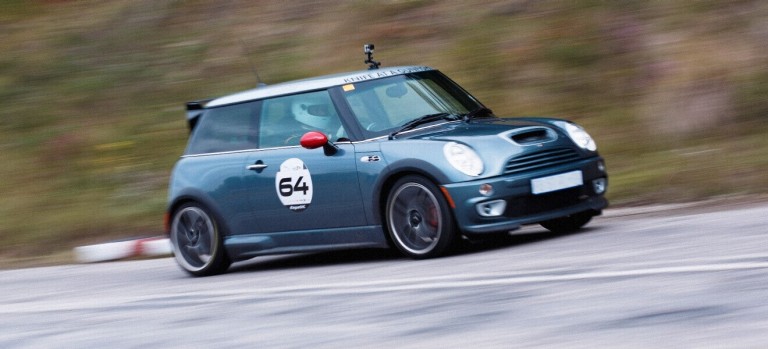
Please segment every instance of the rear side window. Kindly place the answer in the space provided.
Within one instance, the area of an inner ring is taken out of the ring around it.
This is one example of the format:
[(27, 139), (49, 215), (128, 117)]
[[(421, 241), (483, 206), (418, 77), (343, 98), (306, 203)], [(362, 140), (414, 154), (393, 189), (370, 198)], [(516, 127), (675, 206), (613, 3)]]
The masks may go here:
[(258, 108), (258, 102), (251, 102), (214, 108), (207, 111), (202, 116), (191, 137), (186, 151), (186, 155), (244, 150), (257, 148), (256, 135)]

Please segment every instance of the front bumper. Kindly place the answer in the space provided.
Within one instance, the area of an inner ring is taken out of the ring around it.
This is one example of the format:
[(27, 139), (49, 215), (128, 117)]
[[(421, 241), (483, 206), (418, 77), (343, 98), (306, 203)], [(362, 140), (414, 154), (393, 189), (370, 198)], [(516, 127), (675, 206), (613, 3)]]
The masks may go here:
[[(495, 177), (466, 182), (442, 185), (455, 203), (454, 215), (461, 230), (467, 234), (478, 234), (516, 230), (523, 225), (532, 224), (581, 212), (590, 211), (597, 215), (609, 204), (604, 196), (605, 190), (598, 193), (594, 181), (603, 178), (603, 184), (607, 186), (607, 174), (601, 157), (593, 157), (558, 166), (525, 173)], [(580, 170), (584, 181), (582, 185), (540, 194), (533, 194), (530, 180)], [(506, 203), (504, 211), (494, 216), (484, 216), (479, 213), (477, 205), (502, 200)], [(493, 188), (493, 194), (480, 195), (481, 186), (487, 189), (487, 184)]]

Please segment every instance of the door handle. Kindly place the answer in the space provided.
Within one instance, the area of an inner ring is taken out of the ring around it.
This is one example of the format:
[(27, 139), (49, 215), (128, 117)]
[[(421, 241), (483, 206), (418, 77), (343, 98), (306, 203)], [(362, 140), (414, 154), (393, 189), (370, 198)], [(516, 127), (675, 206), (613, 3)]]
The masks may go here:
[(248, 170), (260, 171), (268, 167), (268, 165), (261, 163), (262, 164), (257, 164), (249, 165), (245, 168)]

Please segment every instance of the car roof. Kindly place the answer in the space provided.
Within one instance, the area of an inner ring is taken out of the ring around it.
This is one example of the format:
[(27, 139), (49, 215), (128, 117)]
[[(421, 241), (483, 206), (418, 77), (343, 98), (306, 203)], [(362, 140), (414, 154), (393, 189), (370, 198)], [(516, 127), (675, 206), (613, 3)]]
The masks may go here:
[(389, 67), (371, 70), (366, 70), (328, 75), (305, 79), (285, 82), (272, 85), (263, 86), (214, 99), (206, 104), (205, 108), (215, 107), (271, 97), (321, 89), (353, 83), (418, 72), (434, 70), (433, 68), (422, 66), (399, 66), (395, 67)]

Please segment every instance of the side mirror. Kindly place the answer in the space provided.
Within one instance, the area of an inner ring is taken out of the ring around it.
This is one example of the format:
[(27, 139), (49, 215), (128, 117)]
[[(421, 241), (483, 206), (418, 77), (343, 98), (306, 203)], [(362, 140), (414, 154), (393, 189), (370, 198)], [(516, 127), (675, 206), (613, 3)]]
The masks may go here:
[(311, 131), (306, 133), (301, 137), (300, 141), (301, 147), (308, 149), (315, 149), (323, 146), (324, 153), (326, 156), (330, 156), (334, 155), (338, 151), (338, 147), (328, 140), (325, 134), (317, 131)]

